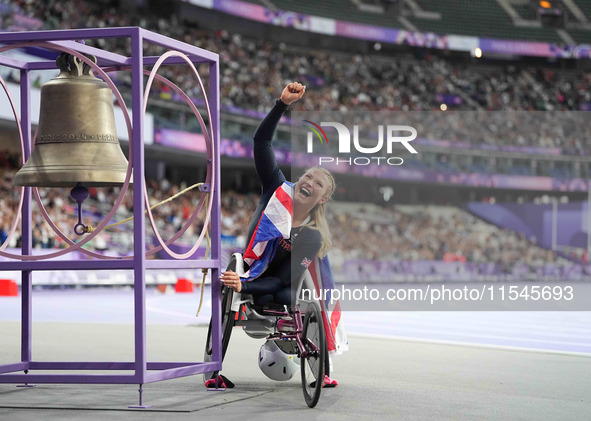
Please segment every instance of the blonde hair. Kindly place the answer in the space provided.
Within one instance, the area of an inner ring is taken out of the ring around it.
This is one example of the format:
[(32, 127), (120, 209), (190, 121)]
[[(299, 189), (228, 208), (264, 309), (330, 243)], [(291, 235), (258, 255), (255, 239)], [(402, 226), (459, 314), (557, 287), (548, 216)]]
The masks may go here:
[(327, 178), (329, 182), (326, 188), (326, 196), (327, 200), (323, 203), (317, 204), (310, 212), (310, 221), (303, 226), (306, 226), (319, 231), (321, 235), (321, 246), (317, 256), (321, 258), (326, 255), (332, 246), (332, 237), (325, 214), (326, 204), (331, 197), (335, 190), (336, 186), (334, 178), (330, 172), (324, 168), (317, 166), (307, 169), (304, 175), (309, 172), (315, 170), (321, 171)]

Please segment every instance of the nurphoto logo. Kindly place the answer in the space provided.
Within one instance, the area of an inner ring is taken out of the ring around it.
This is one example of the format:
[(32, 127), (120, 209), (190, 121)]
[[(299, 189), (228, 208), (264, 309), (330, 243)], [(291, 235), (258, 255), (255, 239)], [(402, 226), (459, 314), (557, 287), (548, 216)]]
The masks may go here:
[[(314, 153), (314, 133), (321, 143), (329, 144), (328, 137), (322, 127), (332, 127), (337, 131), (338, 139), (338, 152), (341, 154), (351, 154), (351, 142), (356, 151), (361, 154), (370, 156), (360, 156), (344, 158), (323, 156), (319, 157), (319, 165), (330, 163), (338, 165), (342, 164), (349, 165), (359, 165), (363, 166), (373, 163), (380, 165), (384, 163), (388, 165), (402, 165), (404, 161), (402, 157), (392, 156), (393, 150), (393, 145), (398, 144), (404, 146), (409, 153), (414, 154), (418, 153), (414, 147), (409, 143), (417, 138), (417, 131), (414, 127), (405, 125), (378, 125), (377, 130), (377, 142), (375, 146), (364, 146), (360, 143), (359, 136), (359, 125), (353, 125), (353, 134), (351, 137), (351, 132), (344, 124), (332, 121), (322, 122), (319, 125), (308, 120), (303, 120), (312, 131), (307, 133), (307, 153)], [(383, 151), (385, 145), (387, 156), (374, 156)]]

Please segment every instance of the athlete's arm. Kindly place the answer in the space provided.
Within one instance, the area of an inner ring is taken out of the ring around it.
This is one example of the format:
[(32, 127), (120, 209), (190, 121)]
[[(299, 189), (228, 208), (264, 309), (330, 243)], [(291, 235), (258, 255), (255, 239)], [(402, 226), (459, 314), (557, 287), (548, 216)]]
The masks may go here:
[(263, 197), (268, 192), (273, 192), (279, 185), (285, 181), (285, 177), (281, 171), (277, 163), (272, 146), (272, 141), (277, 125), (283, 114), (287, 110), (288, 106), (302, 97), (305, 91), (305, 86), (295, 82), (287, 85), (284, 89), (279, 100), (259, 125), (254, 135), (254, 155), (255, 167), (261, 184)]

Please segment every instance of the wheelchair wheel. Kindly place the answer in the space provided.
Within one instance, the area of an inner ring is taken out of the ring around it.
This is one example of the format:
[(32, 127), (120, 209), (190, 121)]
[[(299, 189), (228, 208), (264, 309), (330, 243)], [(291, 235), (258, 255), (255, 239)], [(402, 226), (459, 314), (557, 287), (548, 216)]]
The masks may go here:
[[(236, 312), (231, 310), (232, 299), (234, 291), (230, 288), (223, 285), (221, 296), (221, 316), (222, 352), (222, 362), (224, 358), (229, 344), (231, 335), (235, 322), (235, 316)], [(207, 336), (204, 358), (204, 362), (208, 362), (212, 361), (212, 355), (213, 351), (212, 346), (212, 329), (213, 317), (210, 321)], [(215, 372), (206, 372), (204, 375), (204, 382), (210, 379), (214, 376)]]
[(307, 352), (307, 356), (301, 356), (301, 371), (303, 394), (307, 404), (311, 409), (316, 405), (319, 399), (324, 378), (325, 368), (328, 363), (327, 358), (327, 348), (325, 332), (320, 309), (317, 303), (309, 303), (307, 306), (303, 326), (302, 341)]

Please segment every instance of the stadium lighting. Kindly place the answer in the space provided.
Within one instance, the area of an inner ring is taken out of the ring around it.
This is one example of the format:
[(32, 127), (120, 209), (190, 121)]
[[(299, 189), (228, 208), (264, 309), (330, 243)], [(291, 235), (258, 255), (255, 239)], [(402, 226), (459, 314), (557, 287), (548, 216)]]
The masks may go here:
[(565, 25), (565, 14), (561, 2), (557, 1), (539, 0), (530, 0), (532, 6), (536, 11), (537, 18), (541, 23), (543, 27), (546, 27), (559, 29), (563, 29)]

